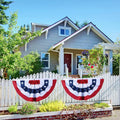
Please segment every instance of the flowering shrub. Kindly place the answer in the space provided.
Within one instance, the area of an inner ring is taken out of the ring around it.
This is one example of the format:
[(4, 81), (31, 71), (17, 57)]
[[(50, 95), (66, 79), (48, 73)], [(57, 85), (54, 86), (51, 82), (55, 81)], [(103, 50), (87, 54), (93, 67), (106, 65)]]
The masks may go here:
[(89, 56), (90, 57), (86, 58), (81, 59), (83, 60), (83, 63), (84, 67), (89, 75), (100, 74), (101, 73), (103, 69), (103, 65), (105, 64), (106, 58), (104, 54), (103, 56), (103, 48), (101, 47), (99, 48), (95, 48), (88, 51), (89, 55)]

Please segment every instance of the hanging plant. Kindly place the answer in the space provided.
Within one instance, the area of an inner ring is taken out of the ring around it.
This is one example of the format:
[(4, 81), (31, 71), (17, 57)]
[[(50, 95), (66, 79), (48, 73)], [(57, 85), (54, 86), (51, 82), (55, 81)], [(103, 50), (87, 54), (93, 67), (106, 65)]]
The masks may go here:
[(82, 51), (82, 55), (87, 56), (89, 55), (89, 52), (87, 50), (83, 50), (85, 51)]

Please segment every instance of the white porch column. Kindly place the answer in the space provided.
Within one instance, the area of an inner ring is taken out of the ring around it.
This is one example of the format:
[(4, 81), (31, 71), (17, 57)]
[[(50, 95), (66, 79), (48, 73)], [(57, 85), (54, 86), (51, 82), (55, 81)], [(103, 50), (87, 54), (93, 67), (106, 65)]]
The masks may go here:
[[(106, 70), (105, 66), (105, 62), (104, 61), (103, 68), (103, 73), (105, 73), (105, 68)], [(105, 47), (103, 45), (103, 55), (105, 55)]]
[(64, 50), (63, 46), (60, 47), (59, 56), (59, 71), (62, 76), (64, 73)]
[(112, 51), (109, 51), (108, 60), (109, 70), (112, 75), (113, 72), (113, 56)]

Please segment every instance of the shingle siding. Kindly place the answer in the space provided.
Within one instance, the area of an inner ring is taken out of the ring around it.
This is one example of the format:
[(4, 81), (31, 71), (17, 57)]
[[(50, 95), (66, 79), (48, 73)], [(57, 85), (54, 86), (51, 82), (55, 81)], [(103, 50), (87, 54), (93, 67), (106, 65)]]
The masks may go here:
[(58, 58), (59, 58), (59, 54), (56, 52), (50, 52), (50, 64), (51, 62), (50, 67), (50, 71), (53, 71), (57, 69), (57, 65), (59, 65)]
[[(65, 36), (59, 36), (58, 31), (58, 26), (64, 26), (64, 23), (62, 23), (58, 25), (48, 31), (48, 35), (46, 40), (45, 37), (45, 33), (44, 33), (39, 37), (37, 37), (33, 40), (28, 43), (27, 48), (27, 49), (26, 53), (23, 47), (20, 48), (22, 49), (20, 49), (24, 57), (24, 55), (26, 55), (32, 51), (36, 51), (40, 53), (41, 52), (46, 52), (55, 44), (65, 38)], [(76, 31), (72, 28), (71, 30), (71, 34)], [(67, 24), (68, 27), (71, 27), (69, 26), (71, 25)]]
[(79, 49), (92, 49), (94, 46), (95, 45), (101, 42), (105, 42), (91, 30), (89, 34), (90, 35), (87, 35), (87, 31), (85, 28), (85, 30), (73, 37), (68, 40), (64, 43), (64, 48), (68, 48)]

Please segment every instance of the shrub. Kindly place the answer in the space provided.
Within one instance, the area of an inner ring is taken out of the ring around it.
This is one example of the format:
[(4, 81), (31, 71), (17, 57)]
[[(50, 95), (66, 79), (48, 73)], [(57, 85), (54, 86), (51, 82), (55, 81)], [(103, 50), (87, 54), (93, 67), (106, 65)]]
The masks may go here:
[(20, 114), (31, 114), (37, 111), (37, 110), (36, 106), (32, 103), (27, 103), (23, 105), (22, 108), (20, 112)]
[(49, 102), (44, 104), (39, 107), (40, 112), (47, 112), (54, 111), (58, 111), (62, 110), (65, 106), (65, 104), (61, 101), (52, 101), (54, 102)]
[(96, 103), (93, 105), (97, 108), (105, 108), (110, 106), (106, 103)]
[(9, 113), (16, 113), (17, 112), (17, 108), (18, 104), (14, 105), (13, 105), (8, 108)]

